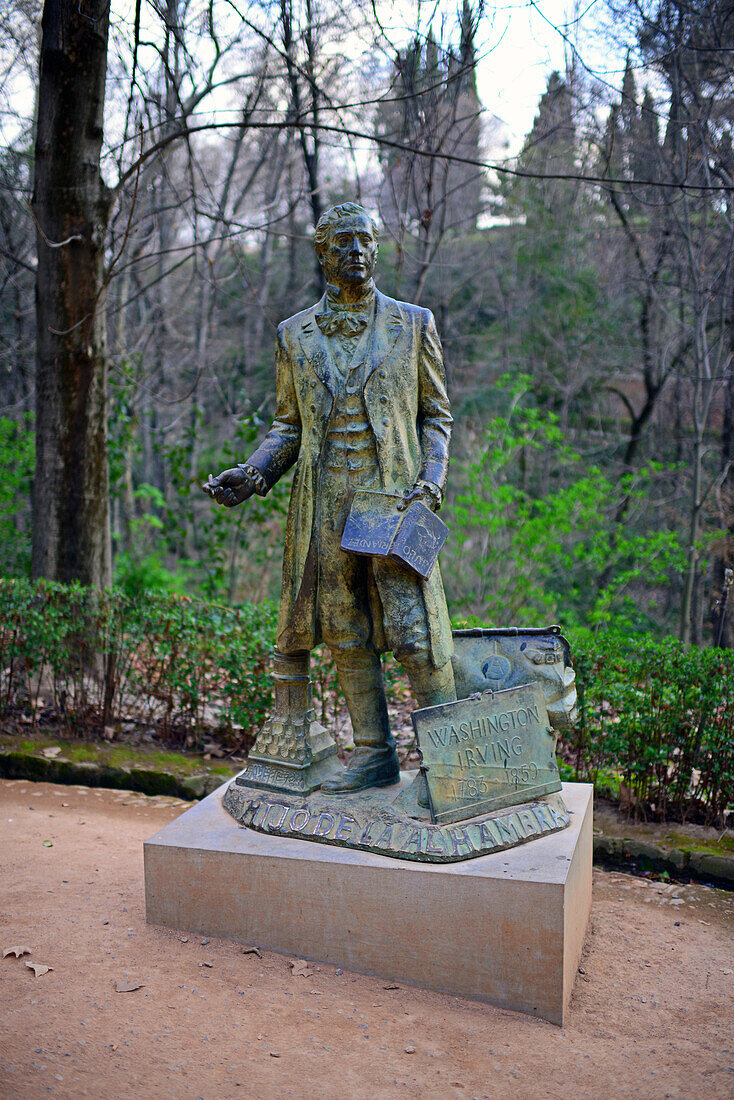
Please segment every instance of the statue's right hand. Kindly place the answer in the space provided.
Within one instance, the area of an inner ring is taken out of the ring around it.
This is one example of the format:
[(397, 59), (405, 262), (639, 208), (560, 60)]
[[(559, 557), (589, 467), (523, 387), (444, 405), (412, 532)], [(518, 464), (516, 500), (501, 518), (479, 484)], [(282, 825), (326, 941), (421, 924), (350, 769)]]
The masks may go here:
[(249, 498), (255, 491), (255, 483), (241, 467), (235, 467), (224, 471), (215, 477), (211, 474), (208, 480), (202, 487), (203, 491), (207, 493), (218, 503), (227, 507), (234, 507)]

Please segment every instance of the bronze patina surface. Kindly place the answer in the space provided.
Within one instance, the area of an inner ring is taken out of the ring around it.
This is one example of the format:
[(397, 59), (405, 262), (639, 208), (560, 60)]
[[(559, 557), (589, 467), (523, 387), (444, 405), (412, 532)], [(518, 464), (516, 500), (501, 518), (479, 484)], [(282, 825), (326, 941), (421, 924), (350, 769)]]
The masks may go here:
[(488, 691), (456, 702), (414, 711), (412, 718), (423, 761), (433, 822), (443, 823), (464, 820), (479, 814), (523, 803), (562, 790), (555, 753), (556, 739), (549, 721), (540, 685), (533, 683), (497, 692)]
[(306, 791), (319, 782), (344, 793), (395, 782), (399, 769), (385, 698), (379, 654), (391, 650), (404, 667), (421, 707), (455, 699), (451, 629), (438, 563), (421, 575), (405, 565), (405, 558), (418, 562), (416, 546), (407, 539), (402, 561), (344, 551), (340, 543), (355, 494), (362, 490), (394, 495), (405, 510), (418, 501), (431, 513), (440, 507), (445, 487), (452, 422), (440, 342), (430, 310), (383, 295), (372, 281), (378, 252), (377, 226), (367, 211), (351, 202), (328, 209), (317, 223), (314, 242), (327, 284), (322, 300), (279, 324), (276, 346), (276, 417), (259, 447), (244, 463), (210, 478), (204, 488), (219, 504), (235, 507), (255, 493), (264, 496), (291, 467), (295, 468), (285, 533), (282, 584), (275, 654), (295, 659), (323, 641), (330, 647), (352, 724), (356, 750), (345, 773), (332, 753), (316, 759), (331, 737), (303, 719), (302, 700), (292, 716), (282, 709), (262, 730), (253, 751), (250, 778), (280, 791), (289, 776)]
[(273, 657), (273, 675), (275, 690), (273, 713), (265, 722), (249, 755), (246, 767), (234, 782), (271, 790), (295, 792), (306, 795), (319, 788), (322, 782), (343, 770), (337, 754), (337, 745), (325, 727), (316, 721), (311, 699), (311, 685), (309, 673), (309, 653), (303, 653), (287, 656), (275, 653)]
[(415, 500), (406, 508), (402, 508), (403, 498), (399, 495), (356, 490), (341, 541), (341, 550), (357, 554), (388, 557), (426, 579), (437, 564), (439, 554), (448, 534), (448, 527), (421, 501)]
[[(422, 717), (456, 701), (451, 628), (437, 558), (447, 528), (436, 517), (445, 489), (452, 422), (440, 342), (430, 310), (383, 295), (372, 281), (378, 250), (377, 226), (367, 211), (349, 202), (327, 210), (316, 226), (315, 245), (327, 287), (321, 300), (279, 324), (276, 346), (276, 408), (273, 424), (248, 460), (211, 478), (203, 488), (219, 503), (232, 508), (256, 493), (264, 497), (291, 467), (295, 468), (285, 532), (281, 600), (274, 661), (275, 707), (256, 739), (246, 767), (227, 789), (224, 806), (244, 826), (309, 840), (365, 848), (402, 858), (444, 861), (469, 858), (516, 844), (567, 825), (542, 696), (536, 684), (513, 715), (538, 714), (538, 730), (499, 730), (503, 736), (461, 739), (461, 722), (488, 721), (486, 702), (463, 701), (456, 745), (447, 733), (442, 744), (435, 718), (423, 737)], [(379, 655), (390, 650), (404, 666), (420, 709), (417, 719), (433, 806), (432, 823), (424, 775), (407, 790), (399, 788), (400, 772), (386, 702)], [(317, 722), (311, 705), (308, 667), (310, 650), (322, 641), (329, 645), (352, 724), (355, 750), (346, 770), (340, 765), (331, 733)], [(463, 647), (467, 659), (457, 665), (463, 694), (505, 685), (528, 664), (522, 642), (511, 660), (482, 636)], [(368, 516), (370, 499), (380, 504), (381, 515)]]
[(399, 859), (439, 863), (457, 862), (504, 850), (565, 828), (569, 825), (570, 819), (561, 794), (552, 794), (512, 808), (479, 815), (459, 824), (434, 824), (416, 799), (416, 773), (404, 773), (401, 784), (379, 790), (365, 790), (341, 799), (322, 791), (305, 798), (253, 789), (239, 782), (229, 785), (224, 797), (224, 806), (241, 825), (264, 833), (373, 852)]
[(571, 728), (576, 720), (577, 694), (569, 644), (557, 625), (544, 628), (521, 628), (516, 627), (459, 629), (453, 632), (454, 650), (452, 661), (458, 699), (489, 689), (496, 691), (536, 680), (541, 686), (551, 725), (558, 730)]

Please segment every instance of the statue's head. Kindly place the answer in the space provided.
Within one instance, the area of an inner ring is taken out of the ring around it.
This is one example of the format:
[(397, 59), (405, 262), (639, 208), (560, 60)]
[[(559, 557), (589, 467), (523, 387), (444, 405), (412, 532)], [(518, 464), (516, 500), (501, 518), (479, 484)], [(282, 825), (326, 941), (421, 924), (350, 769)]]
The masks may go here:
[(317, 223), (314, 241), (316, 252), (327, 282), (342, 286), (357, 287), (370, 279), (374, 271), (378, 248), (378, 232), (376, 223), (365, 209), (354, 203), (348, 202), (335, 206), (324, 212)]

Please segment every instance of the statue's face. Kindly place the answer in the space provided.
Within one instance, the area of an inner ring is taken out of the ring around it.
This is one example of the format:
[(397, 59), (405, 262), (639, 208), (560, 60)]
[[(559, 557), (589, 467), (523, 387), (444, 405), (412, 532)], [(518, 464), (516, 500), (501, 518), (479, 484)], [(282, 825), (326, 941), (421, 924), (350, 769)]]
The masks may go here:
[(357, 287), (367, 282), (372, 276), (375, 267), (378, 245), (368, 218), (363, 215), (351, 215), (337, 221), (332, 231), (330, 239), (319, 256), (327, 282), (341, 286)]

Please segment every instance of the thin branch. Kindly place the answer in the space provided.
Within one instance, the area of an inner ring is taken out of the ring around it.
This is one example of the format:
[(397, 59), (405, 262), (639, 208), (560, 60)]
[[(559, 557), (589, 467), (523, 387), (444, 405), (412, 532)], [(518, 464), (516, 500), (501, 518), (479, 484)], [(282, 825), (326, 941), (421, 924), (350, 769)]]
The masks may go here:
[(27, 205), (38, 232), (48, 247), (54, 249), (62, 248), (75, 241), (83, 241), (84, 237), (80, 234), (75, 234), (60, 242), (54, 242), (49, 239), (41, 227), (33, 209), (30, 201), (26, 200)]
[[(510, 168), (499, 164), (453, 154), (427, 151), (370, 133), (322, 123), (316, 124), (305, 117), (274, 122), (248, 120), (246, 127), (255, 130), (298, 130), (305, 125), (311, 130), (339, 134), (346, 137), (353, 137), (428, 159), (473, 166), (516, 178), (543, 180), (561, 180), (595, 184), (606, 188), (612, 185), (629, 186), (632, 182), (637, 187), (665, 188), (683, 192), (708, 193), (734, 192), (734, 185), (723, 185), (688, 183), (683, 180), (632, 181), (628, 179), (572, 173), (542, 173)], [(196, 133), (243, 127), (243, 121), (228, 123), (210, 123), (193, 126), (183, 125), (177, 130), (156, 142), (140, 156), (120, 178), (113, 190), (115, 194), (137, 170), (138, 163), (146, 161), (172, 142)]]
[(633, 422), (637, 419), (637, 415), (628, 397), (620, 390), (615, 386), (608, 384), (604, 387), (608, 392), (615, 394), (620, 399), (627, 409), (631, 420)]

